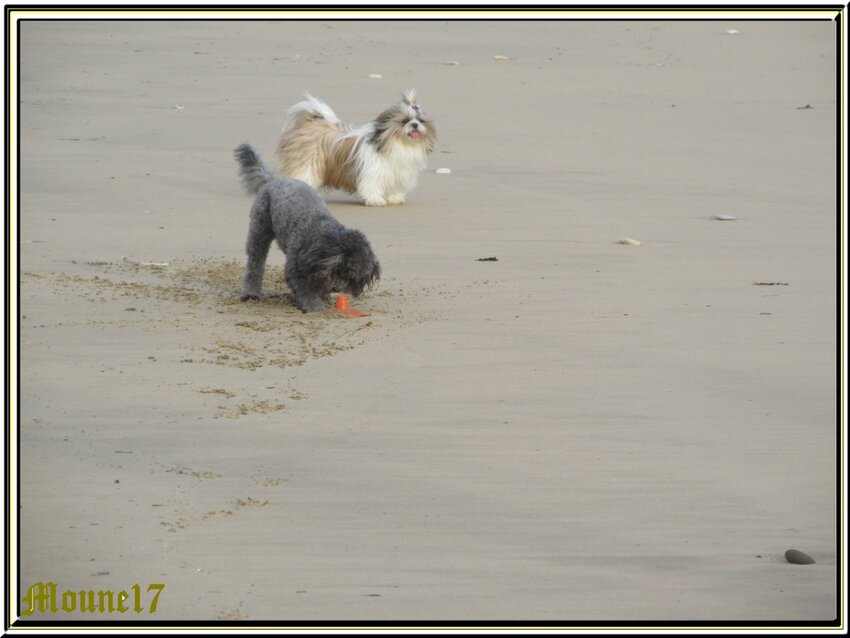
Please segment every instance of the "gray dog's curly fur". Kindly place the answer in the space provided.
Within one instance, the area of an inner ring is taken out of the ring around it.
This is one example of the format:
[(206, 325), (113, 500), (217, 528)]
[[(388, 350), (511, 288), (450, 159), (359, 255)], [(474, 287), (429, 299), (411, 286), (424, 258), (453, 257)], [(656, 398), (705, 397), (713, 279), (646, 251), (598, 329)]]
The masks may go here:
[(347, 228), (334, 218), (317, 192), (306, 183), (295, 179), (276, 177), (250, 145), (242, 144), (234, 150), (243, 187), (250, 194), (257, 195), (251, 210), (246, 250), (247, 254), (246, 271), (242, 279), (242, 301), (260, 299), (266, 261), (271, 242), (275, 239), (286, 256), (284, 275), (298, 308), (305, 312), (321, 311), (326, 307), (324, 297), (331, 293), (346, 293), (356, 297), (378, 281), (381, 273), (380, 265), (365, 235), (358, 230)]

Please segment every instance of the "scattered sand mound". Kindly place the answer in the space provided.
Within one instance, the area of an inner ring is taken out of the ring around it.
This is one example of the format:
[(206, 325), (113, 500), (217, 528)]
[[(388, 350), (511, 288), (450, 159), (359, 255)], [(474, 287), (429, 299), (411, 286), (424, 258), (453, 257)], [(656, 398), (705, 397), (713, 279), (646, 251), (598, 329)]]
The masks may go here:
[[(265, 296), (258, 302), (239, 302), (239, 284), (244, 266), (239, 260), (204, 258), (180, 260), (154, 265), (128, 261), (75, 263), (73, 273), (23, 274), (23, 286), (40, 283), (53, 284), (55, 292), (71, 293), (92, 303), (122, 302), (124, 310), (133, 311), (153, 301), (155, 312), (148, 311), (143, 319), (152, 324), (167, 325), (187, 331), (185, 363), (222, 365), (251, 370), (268, 366), (285, 367), (302, 365), (309, 360), (324, 357), (362, 345), (371, 333), (383, 325), (388, 314), (393, 312), (394, 294), (385, 291), (367, 293), (356, 302), (369, 310), (369, 317), (351, 318), (329, 313), (303, 313), (294, 305), (292, 297), (285, 286), (280, 268), (268, 268)], [(109, 313), (100, 313), (92, 322), (120, 324), (125, 318), (108, 320)], [(403, 322), (392, 321), (394, 326), (418, 321), (407, 316)]]

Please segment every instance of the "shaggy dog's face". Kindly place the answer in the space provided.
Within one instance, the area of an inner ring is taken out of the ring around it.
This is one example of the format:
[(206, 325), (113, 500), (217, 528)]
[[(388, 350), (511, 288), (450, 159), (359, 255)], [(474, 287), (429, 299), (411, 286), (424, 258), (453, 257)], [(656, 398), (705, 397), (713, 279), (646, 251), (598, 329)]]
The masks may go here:
[(420, 148), (426, 152), (431, 152), (436, 142), (436, 131), (432, 121), (426, 117), (418, 105), (404, 101), (399, 104), (384, 111), (376, 119), (374, 123), (375, 129), (370, 141), (375, 144), (378, 150), (384, 150), (391, 141), (404, 144), (416, 148)]
[(310, 277), (313, 288), (323, 294), (342, 292), (356, 297), (379, 281), (381, 272), (380, 265), (364, 235), (359, 230), (347, 229), (339, 233), (333, 232), (322, 235), (311, 252), (311, 262), (315, 265)]

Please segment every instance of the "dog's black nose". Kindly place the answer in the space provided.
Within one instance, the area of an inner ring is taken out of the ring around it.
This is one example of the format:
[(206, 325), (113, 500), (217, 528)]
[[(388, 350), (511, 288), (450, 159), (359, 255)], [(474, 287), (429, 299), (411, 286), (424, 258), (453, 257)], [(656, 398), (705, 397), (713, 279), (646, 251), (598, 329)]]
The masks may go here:
[(419, 126), (418, 122), (414, 121), (412, 123), (411, 121), (411, 126), (413, 129), (417, 129)]

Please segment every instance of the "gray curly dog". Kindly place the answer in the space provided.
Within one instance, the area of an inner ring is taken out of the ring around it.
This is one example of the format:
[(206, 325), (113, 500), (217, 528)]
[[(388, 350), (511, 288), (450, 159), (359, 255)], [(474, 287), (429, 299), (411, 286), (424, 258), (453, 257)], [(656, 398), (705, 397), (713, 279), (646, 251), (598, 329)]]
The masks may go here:
[(298, 308), (305, 312), (321, 311), (326, 307), (324, 298), (331, 293), (346, 293), (356, 297), (380, 279), (380, 265), (365, 235), (358, 230), (345, 227), (333, 217), (319, 194), (307, 184), (299, 180), (275, 176), (249, 144), (242, 144), (234, 150), (243, 187), (248, 194), (257, 195), (251, 210), (246, 250), (247, 254), (246, 271), (242, 279), (242, 301), (260, 299), (266, 261), (271, 242), (275, 239), (286, 256), (284, 275)]

